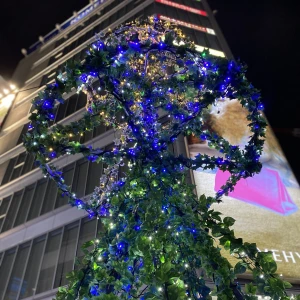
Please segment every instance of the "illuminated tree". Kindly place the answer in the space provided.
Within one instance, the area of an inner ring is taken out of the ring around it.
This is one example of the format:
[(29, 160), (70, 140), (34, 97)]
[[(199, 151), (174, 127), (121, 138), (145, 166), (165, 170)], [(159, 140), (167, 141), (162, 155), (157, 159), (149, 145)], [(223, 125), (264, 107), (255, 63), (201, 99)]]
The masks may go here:
[[(66, 64), (65, 72), (59, 75), (56, 83), (49, 86), (34, 102), (37, 111), (32, 114), (30, 129), (25, 138), (25, 145), (28, 151), (36, 153), (36, 159), (44, 173), (55, 181), (72, 206), (86, 210), (92, 218), (100, 218), (105, 228), (98, 239), (85, 244), (85, 256), (79, 269), (69, 274), (70, 285), (59, 289), (57, 299), (208, 299), (213, 294), (222, 299), (254, 299), (256, 291), (270, 296), (274, 299), (286, 299), (285, 289), (289, 284), (281, 281), (276, 274), (276, 265), (270, 253), (259, 253), (254, 243), (243, 243), (242, 239), (236, 237), (231, 227), (235, 220), (229, 216), (224, 217), (210, 205), (220, 202), (222, 196), (232, 190), (239, 179), (252, 176), (262, 168), (259, 159), (262, 152), (266, 123), (260, 112), (263, 108), (258, 91), (252, 87), (245, 77), (245, 67), (231, 61), (210, 56), (208, 52), (196, 53), (194, 44), (185, 37), (180, 30), (153, 17), (144, 23), (136, 22), (127, 24), (100, 36), (91, 46), (83, 63)], [(233, 145), (204, 126), (206, 112), (215, 101), (222, 98), (237, 99), (248, 112), (249, 125), (252, 135), (244, 149)], [(87, 201), (78, 198), (64, 182), (62, 173), (55, 168), (51, 160), (63, 155), (81, 153), (89, 160), (96, 163), (103, 162), (107, 166), (98, 186)], [(87, 111), (83, 118), (66, 126), (55, 124), (49, 131), (49, 126), (54, 117), (55, 104), (64, 101), (62, 95), (74, 91), (87, 93)], [(199, 169), (218, 169), (231, 172), (230, 178), (214, 197), (196, 196), (194, 186), (187, 181), (189, 171)], [(179, 136), (192, 134), (209, 141), (209, 145), (220, 151), (220, 157), (210, 157), (204, 154), (197, 155), (195, 159), (173, 154), (169, 149)], [(94, 149), (77, 141), (80, 137), (98, 125), (111, 126), (116, 134), (113, 150)], [(247, 270), (253, 273), (253, 284), (246, 285), (246, 291), (242, 292), (235, 280), (237, 275)], [(237, 264), (233, 267), (220, 251), (222, 247), (237, 259)], [(118, 177), (119, 168), (126, 164), (129, 170)], [(214, 285), (213, 290), (206, 285), (205, 278), (210, 278)]]

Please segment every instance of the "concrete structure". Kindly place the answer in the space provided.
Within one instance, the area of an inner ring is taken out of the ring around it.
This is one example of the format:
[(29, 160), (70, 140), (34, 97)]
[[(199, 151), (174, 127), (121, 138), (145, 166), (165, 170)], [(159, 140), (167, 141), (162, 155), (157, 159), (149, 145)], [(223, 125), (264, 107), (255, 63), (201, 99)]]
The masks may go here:
[[(96, 33), (115, 27), (129, 20), (154, 14), (158, 14), (161, 19), (175, 21), (193, 39), (200, 49), (209, 48), (213, 55), (233, 57), (206, 1), (182, 0), (95, 0), (65, 22), (59, 25), (45, 37), (40, 37), (38, 42), (28, 49), (21, 49), (24, 56), (15, 71), (12, 80), (19, 88), (11, 108), (5, 118), (0, 133), (0, 295), (0, 299), (52, 299), (58, 287), (66, 283), (65, 275), (73, 269), (75, 256), (83, 256), (80, 246), (85, 242), (95, 237), (99, 225), (96, 219), (88, 219), (84, 212), (68, 206), (67, 200), (59, 195), (54, 183), (43, 177), (41, 171), (34, 166), (34, 156), (30, 153), (26, 153), (22, 143), (22, 136), (27, 130), (28, 118), (32, 109), (31, 101), (46, 85), (54, 80), (56, 72), (63, 67), (66, 61), (84, 58), (86, 46), (94, 41)], [(97, 168), (78, 155), (59, 158), (56, 163), (63, 169), (65, 179), (80, 198), (89, 195), (97, 184), (101, 173), (101, 165)], [(68, 123), (81, 117), (85, 109), (85, 95), (70, 95), (66, 103), (58, 107), (55, 122)], [(93, 146), (109, 147), (113, 140), (112, 130), (102, 127), (84, 135), (82, 142), (89, 141)], [(178, 153), (186, 151), (184, 142), (176, 144), (174, 151)]]

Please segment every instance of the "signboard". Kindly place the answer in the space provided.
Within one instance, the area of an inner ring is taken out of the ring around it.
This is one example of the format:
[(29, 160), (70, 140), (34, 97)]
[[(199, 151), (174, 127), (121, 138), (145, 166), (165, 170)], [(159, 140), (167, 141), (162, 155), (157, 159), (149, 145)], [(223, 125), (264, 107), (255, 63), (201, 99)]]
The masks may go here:
[(184, 5), (174, 2), (166, 0), (155, 0), (155, 2), (170, 6), (183, 10), (200, 15), (205, 16), (207, 16), (207, 13), (205, 11), (198, 9), (197, 9)]
[[(299, 236), (300, 226), (300, 191), (299, 186), (277, 141), (269, 126), (266, 132), (266, 141), (261, 159), (263, 166), (261, 173), (245, 180), (240, 181), (233, 192), (224, 198), (222, 203), (214, 205), (226, 216), (230, 216), (236, 219), (235, 230), (237, 237), (242, 237), (244, 241), (255, 242), (260, 251), (272, 251), (274, 259), (278, 265), (278, 273), (290, 280), (300, 281), (300, 240)], [(250, 133), (247, 126), (248, 122), (246, 119), (247, 111), (243, 109), (237, 100), (218, 101), (217, 106), (212, 106), (206, 122), (206, 126), (226, 139), (232, 144), (243, 147), (247, 142)], [(194, 177), (198, 195), (205, 194), (212, 197), (230, 175), (216, 169), (212, 171), (198, 170), (194, 172)], [(199, 153), (222, 156), (217, 150), (208, 147), (207, 142), (194, 137), (189, 137), (189, 151), (192, 158)]]
[(170, 23), (175, 23), (175, 24), (189, 28), (200, 31), (210, 34), (215, 35), (215, 31), (212, 29), (200, 26), (186, 22), (179, 20), (167, 17), (167, 16), (162, 15), (158, 15), (158, 18), (162, 20), (172, 22)]

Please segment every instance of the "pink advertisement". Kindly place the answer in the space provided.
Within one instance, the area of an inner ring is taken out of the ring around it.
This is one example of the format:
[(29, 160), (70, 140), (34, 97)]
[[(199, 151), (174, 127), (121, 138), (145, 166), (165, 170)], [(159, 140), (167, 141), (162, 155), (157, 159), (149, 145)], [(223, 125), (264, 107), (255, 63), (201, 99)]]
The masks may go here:
[[(234, 191), (224, 198), (222, 203), (216, 204), (218, 209), (226, 216), (230, 216), (236, 219), (235, 229), (236, 235), (249, 242), (256, 242), (260, 251), (272, 251), (274, 258), (278, 265), (278, 273), (291, 281), (300, 282), (300, 240), (299, 236), (300, 226), (300, 191), (299, 186), (283, 153), (269, 126), (266, 133), (266, 141), (261, 159), (263, 166), (261, 173), (251, 178), (241, 180), (237, 185)], [(238, 145), (242, 147), (246, 144), (250, 134), (246, 117), (247, 113), (236, 100), (222, 100), (210, 108), (206, 115), (205, 124), (208, 130), (213, 131), (227, 140), (233, 145)], [(209, 171), (198, 170), (193, 172), (198, 194), (214, 195), (226, 181), (230, 174), (216, 169)], [(209, 147), (207, 142), (191, 135), (188, 139), (190, 156), (193, 157), (199, 153), (222, 156), (218, 151)]]

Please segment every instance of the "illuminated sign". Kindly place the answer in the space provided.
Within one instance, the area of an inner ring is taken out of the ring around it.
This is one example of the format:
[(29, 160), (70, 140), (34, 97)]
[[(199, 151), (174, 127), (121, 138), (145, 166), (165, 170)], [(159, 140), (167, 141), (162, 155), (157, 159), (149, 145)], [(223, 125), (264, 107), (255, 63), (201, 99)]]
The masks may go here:
[(183, 10), (194, 13), (199, 15), (206, 16), (207, 16), (207, 13), (205, 11), (197, 9), (184, 5), (173, 2), (166, 0), (155, 0), (155, 2), (156, 2), (170, 6)]
[[(76, 16), (72, 17), (60, 25), (60, 30), (56, 29), (55, 29), (43, 37), (44, 43), (48, 41), (58, 34), (63, 30), (74, 24), (84, 17), (91, 13), (95, 8), (101, 4), (102, 4), (108, 0), (96, 0), (91, 4), (90, 4), (84, 8), (80, 11), (78, 13)], [(28, 53), (32, 52), (42, 45), (43, 44), (39, 41), (29, 47)]]
[[(299, 185), (270, 127), (267, 128), (266, 135), (266, 141), (261, 159), (263, 167), (260, 173), (252, 177), (239, 181), (234, 191), (224, 198), (222, 203), (213, 205), (226, 216), (230, 216), (236, 219), (235, 232), (237, 237), (241, 237), (248, 242), (255, 242), (260, 251), (272, 251), (274, 259), (277, 263), (279, 274), (292, 281), (300, 281), (300, 239), (299, 235), (300, 203), (300, 192)], [(246, 117), (247, 113), (237, 100), (221, 100), (209, 109), (209, 114), (205, 122), (209, 128), (227, 140), (234, 145), (238, 145), (243, 148), (250, 134)], [(193, 172), (198, 195), (205, 194), (212, 197), (229, 176), (229, 173), (217, 169), (208, 171), (198, 170)], [(214, 156), (222, 155), (215, 149), (210, 148), (207, 141), (193, 137), (189, 137), (189, 148), (190, 156), (194, 157), (199, 153)], [(228, 259), (233, 263), (237, 262), (228, 254)]]
[(209, 34), (215, 35), (215, 31), (212, 29), (196, 25), (186, 22), (182, 21), (167, 17), (168, 16), (158, 15), (158, 17), (162, 20), (163, 20), (175, 23), (175, 24), (186, 27), (196, 30), (208, 33)]

